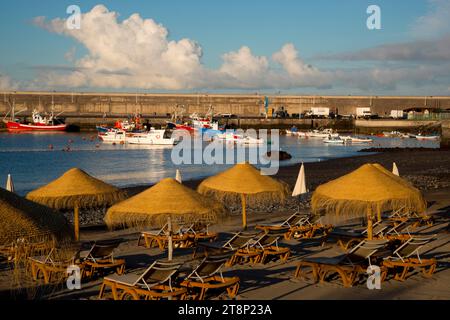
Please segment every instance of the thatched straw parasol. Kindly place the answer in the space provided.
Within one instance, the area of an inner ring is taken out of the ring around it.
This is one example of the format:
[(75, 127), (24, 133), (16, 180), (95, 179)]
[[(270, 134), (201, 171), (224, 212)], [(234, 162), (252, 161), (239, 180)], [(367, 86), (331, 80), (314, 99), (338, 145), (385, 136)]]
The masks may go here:
[(107, 212), (105, 219), (106, 224), (111, 228), (122, 227), (151, 226), (162, 226), (166, 221), (170, 215), (184, 222), (199, 221), (217, 222), (226, 212), (221, 204), (203, 196), (197, 192), (181, 184), (172, 178), (166, 178), (150, 188), (134, 196), (111, 207)]
[(387, 170), (378, 164), (365, 164), (356, 170), (339, 178), (319, 186), (314, 192), (311, 200), (312, 210), (317, 213), (334, 214), (338, 216), (346, 216), (359, 217), (367, 215), (368, 219), (368, 237), (372, 238), (372, 212), (378, 213), (378, 219), (381, 220), (381, 213), (386, 210), (401, 210), (406, 213), (413, 212), (423, 213), (426, 209), (426, 203), (420, 191), (412, 186), (406, 181)]
[(109, 206), (126, 198), (126, 193), (115, 187), (93, 177), (77, 167), (69, 170), (60, 177), (44, 186), (27, 194), (27, 199), (31, 200), (58, 210), (74, 209), (75, 240), (79, 240), (79, 208), (92, 208), (105, 206)]
[(54, 239), (52, 238), (61, 239), (70, 238), (71, 233), (67, 223), (63, 216), (59, 215), (48, 207), (38, 204), (23, 198), (0, 187), (0, 245), (9, 245), (21, 238), (33, 241), (44, 241)]
[(212, 177), (205, 179), (198, 187), (197, 191), (202, 194), (212, 197), (226, 203), (238, 203), (240, 200), (242, 204), (243, 228), (247, 228), (246, 207), (247, 200), (249, 205), (270, 203), (275, 202), (283, 202), (289, 194), (289, 188), (287, 184), (274, 179), (268, 176), (261, 175), (260, 171), (253, 166), (247, 163), (240, 163), (231, 168)]

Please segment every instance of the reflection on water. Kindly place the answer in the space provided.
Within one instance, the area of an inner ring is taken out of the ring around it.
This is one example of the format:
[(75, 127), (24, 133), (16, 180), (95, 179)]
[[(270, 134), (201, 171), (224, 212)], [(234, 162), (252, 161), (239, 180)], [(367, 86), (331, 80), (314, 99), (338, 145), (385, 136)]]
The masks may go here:
[[(165, 177), (174, 177), (176, 168), (180, 169), (184, 180), (200, 178), (220, 172), (229, 167), (229, 165), (209, 165), (183, 164), (177, 167), (172, 163), (171, 158), (172, 147), (162, 146), (118, 145), (105, 144), (99, 141), (94, 133), (54, 133), (38, 134), (34, 133), (20, 134), (0, 133), (0, 183), (3, 184), (8, 173), (12, 174), (16, 190), (22, 195), (53, 180), (72, 167), (79, 167), (100, 179), (118, 186), (129, 186), (154, 183)], [(439, 141), (418, 141), (414, 139), (388, 138), (381, 138), (373, 137), (374, 143), (370, 145), (326, 145), (319, 139), (299, 139), (295, 137), (280, 136), (280, 149), (292, 154), (292, 159), (281, 163), (282, 166), (302, 162), (308, 162), (321, 161), (326, 159), (356, 155), (358, 150), (369, 147), (439, 147)]]

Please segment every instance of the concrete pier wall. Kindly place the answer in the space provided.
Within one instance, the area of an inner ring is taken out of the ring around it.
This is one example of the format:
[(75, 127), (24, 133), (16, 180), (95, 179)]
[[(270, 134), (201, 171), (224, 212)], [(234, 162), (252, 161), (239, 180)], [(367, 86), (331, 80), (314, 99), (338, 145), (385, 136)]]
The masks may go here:
[(192, 94), (171, 94), (99, 93), (50, 92), (0, 92), (0, 115), (6, 114), (14, 102), (17, 115), (21, 118), (30, 116), (33, 108), (43, 112), (50, 112), (53, 106), (54, 112), (66, 118), (66, 123), (73, 124), (86, 128), (93, 128), (96, 123), (110, 123), (138, 112), (153, 124), (164, 124), (177, 105), (184, 105), (186, 116), (194, 112), (201, 114), (207, 112), (210, 105), (214, 106), (215, 113), (229, 113), (237, 115), (239, 119), (229, 119), (229, 123), (243, 127), (268, 128), (285, 128), (295, 125), (302, 129), (328, 126), (343, 130), (353, 130), (356, 126), (362, 132), (375, 132), (393, 128), (433, 127), (438, 122), (428, 121), (358, 120), (354, 122), (350, 120), (343, 120), (337, 121), (329, 119), (266, 119), (261, 116), (264, 112), (264, 102), (266, 95), (269, 100), (269, 107), (276, 109), (282, 105), (290, 114), (301, 113), (315, 107), (327, 107), (332, 112), (343, 115), (355, 114), (358, 107), (370, 107), (372, 112), (381, 115), (387, 115), (392, 110), (403, 110), (413, 108), (432, 108), (450, 109), (450, 97), (424, 97), (328, 96), (306, 96), (258, 94), (208, 94), (204, 93)]
[(329, 107), (331, 112), (342, 114), (355, 114), (358, 107), (370, 107), (373, 113), (384, 115), (390, 114), (390, 110), (403, 110), (413, 108), (433, 108), (450, 109), (450, 97), (403, 97), (347, 96), (310, 96), (246, 94), (153, 94), (119, 93), (82, 93), (60, 92), (0, 92), (0, 114), (7, 112), (14, 100), (16, 107), (16, 111), (23, 110), (22, 115), (28, 115), (35, 108), (41, 111), (50, 111), (53, 103), (55, 112), (62, 112), (65, 117), (89, 116), (96, 117), (104, 114), (121, 117), (138, 112), (147, 117), (152, 116), (162, 116), (172, 112), (176, 105), (184, 105), (187, 113), (205, 113), (212, 104), (216, 113), (230, 113), (242, 116), (258, 116), (264, 112), (264, 100), (267, 95), (270, 107), (275, 109), (283, 105), (289, 114), (305, 112), (313, 107)]

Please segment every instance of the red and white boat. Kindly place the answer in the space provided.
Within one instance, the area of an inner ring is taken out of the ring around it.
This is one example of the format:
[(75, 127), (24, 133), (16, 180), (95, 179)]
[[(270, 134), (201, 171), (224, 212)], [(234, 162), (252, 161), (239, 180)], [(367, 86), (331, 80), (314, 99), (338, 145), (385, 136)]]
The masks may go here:
[(208, 118), (208, 115), (203, 118), (194, 113), (190, 117), (191, 120), (194, 128), (194, 130), (203, 130), (207, 129), (218, 130), (218, 126), (219, 126), (217, 121), (213, 121), (212, 117), (212, 113)]
[(184, 130), (190, 132), (194, 132), (195, 129), (191, 126), (187, 124), (181, 124), (170, 121), (166, 121), (167, 124), (169, 128), (170, 128), (178, 130)]
[(53, 113), (48, 117), (43, 117), (36, 111), (38, 110), (33, 110), (32, 117), (32, 123), (21, 123), (13, 117), (9, 120), (3, 120), (5, 123), (8, 131), (48, 131), (52, 132), (53, 131), (62, 131), (66, 130), (67, 125), (53, 115)]

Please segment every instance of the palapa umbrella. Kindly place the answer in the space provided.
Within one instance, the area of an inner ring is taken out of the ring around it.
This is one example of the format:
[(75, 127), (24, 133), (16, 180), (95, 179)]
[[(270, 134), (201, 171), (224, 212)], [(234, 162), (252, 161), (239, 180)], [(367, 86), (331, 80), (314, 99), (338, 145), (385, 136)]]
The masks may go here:
[(53, 238), (60, 239), (70, 238), (70, 230), (64, 217), (58, 214), (51, 209), (47, 207), (28, 200), (6, 190), (0, 187), (0, 245), (9, 245), (19, 239), (22, 238), (30, 240), (45, 241)]
[(109, 228), (147, 226), (162, 226), (167, 220), (168, 216), (173, 216), (185, 222), (197, 221), (202, 220), (212, 222), (216, 222), (225, 212), (223, 206), (218, 202), (203, 196), (197, 192), (181, 184), (172, 178), (166, 178), (144, 191), (111, 207), (107, 212), (105, 218), (105, 222)]
[(307, 193), (305, 175), (304, 164), (302, 163), (296, 182), (292, 195), (293, 197)]
[(183, 222), (196, 222), (200, 221), (211, 222), (217, 222), (221, 217), (225, 215), (225, 209), (220, 203), (203, 196), (197, 192), (183, 185), (176, 180), (171, 178), (166, 178), (150, 188), (134, 196), (111, 207), (107, 212), (105, 217), (105, 221), (109, 228), (143, 226), (162, 226), (167, 220), (169, 224), (169, 260), (172, 260), (172, 251), (171, 216)]
[(212, 177), (205, 179), (198, 187), (197, 191), (202, 194), (212, 197), (226, 203), (237, 203), (241, 200), (242, 206), (243, 229), (247, 228), (246, 207), (246, 201), (251, 205), (262, 203), (283, 202), (289, 194), (289, 188), (287, 184), (274, 179), (268, 176), (262, 175), (258, 169), (248, 163), (241, 163)]
[(8, 174), (7, 179), (6, 186), (6, 190), (10, 191), (11, 192), (15, 192), (14, 186), (12, 178), (10, 174)]
[(126, 193), (123, 191), (91, 176), (82, 170), (77, 168), (72, 168), (58, 178), (46, 185), (27, 194), (26, 198), (36, 202), (58, 210), (74, 209), (74, 219), (75, 239), (79, 241), (79, 208), (93, 208), (111, 205), (126, 198)]
[(395, 162), (393, 162), (393, 167), (392, 172), (394, 175), (399, 176), (399, 171), (397, 166)]
[(381, 220), (381, 212), (388, 210), (402, 210), (405, 212), (424, 212), (426, 209), (426, 203), (419, 190), (410, 185), (408, 182), (390, 172), (378, 164), (365, 164), (356, 170), (339, 178), (319, 186), (314, 192), (311, 200), (312, 210), (316, 213), (324, 212), (328, 214), (333, 214), (337, 215), (359, 217), (367, 214), (368, 222), (368, 238), (372, 239), (372, 212), (378, 213), (378, 219)]

